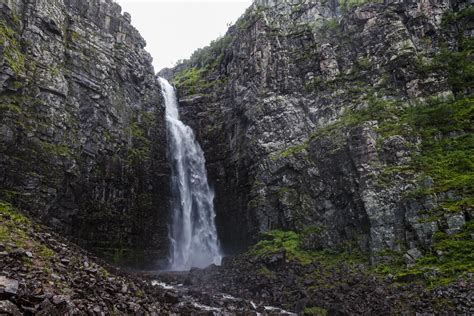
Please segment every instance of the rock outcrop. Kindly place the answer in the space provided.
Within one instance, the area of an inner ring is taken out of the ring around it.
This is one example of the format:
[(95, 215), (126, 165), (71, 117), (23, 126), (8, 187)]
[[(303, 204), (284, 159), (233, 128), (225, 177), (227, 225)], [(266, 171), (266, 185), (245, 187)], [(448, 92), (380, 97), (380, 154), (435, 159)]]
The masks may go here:
[(120, 263), (142, 263), (166, 256), (168, 240), (166, 233), (169, 181), (166, 159), (166, 136), (160, 90), (151, 62), (152, 58), (144, 49), (146, 43), (131, 23), (130, 14), (122, 14), (120, 6), (110, 0), (72, 0), (46, 1), (2, 0), (0, 15), (0, 196), (2, 200), (11, 202), (70, 236), (80, 244)]
[[(195, 129), (206, 154), (210, 179), (216, 190), (217, 226), (226, 251), (235, 252), (254, 242), (260, 231), (279, 229), (312, 232), (306, 247), (316, 250), (358, 248), (371, 254), (374, 261), (385, 251), (404, 251), (417, 248), (430, 249), (436, 231), (444, 231), (449, 222), (458, 222), (447, 212), (438, 213), (451, 191), (461, 206), (452, 210), (465, 220), (472, 218), (472, 203), (467, 200), (472, 192), (466, 182), (458, 188), (441, 187), (442, 180), (432, 181), (435, 173), (415, 165), (414, 157), (426, 155), (425, 151), (432, 138), (423, 138), (424, 132), (411, 121), (409, 108), (424, 109), (434, 98), (440, 102), (471, 93), (473, 88), (456, 85), (453, 75), (438, 56), (464, 50), (472, 39), (472, 9), (470, 1), (360, 1), (354, 6), (351, 1), (308, 1), (256, 1), (224, 37), (199, 50), (187, 61), (173, 69), (162, 70), (161, 74), (173, 79), (178, 88), (184, 120)], [(472, 133), (472, 129), (464, 124), (460, 135)], [(455, 134), (439, 131), (446, 140)], [(429, 193), (414, 196), (424, 190)]]

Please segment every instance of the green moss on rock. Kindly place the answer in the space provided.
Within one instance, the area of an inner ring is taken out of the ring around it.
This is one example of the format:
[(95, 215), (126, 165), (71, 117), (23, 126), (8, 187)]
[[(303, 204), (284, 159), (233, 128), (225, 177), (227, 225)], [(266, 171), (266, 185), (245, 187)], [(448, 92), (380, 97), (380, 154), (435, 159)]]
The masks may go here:
[(16, 31), (12, 28), (8, 26), (2, 21), (0, 24), (0, 44), (3, 48), (3, 54), (5, 59), (9, 65), (17, 75), (24, 73), (25, 69), (25, 60), (26, 58), (22, 51), (20, 46), (19, 37)]
[(394, 259), (389, 263), (380, 264), (375, 270), (380, 273), (394, 275), (396, 282), (420, 282), (425, 284), (430, 288), (434, 288), (452, 283), (461, 277), (467, 277), (474, 272), (474, 240), (472, 237), (474, 234), (474, 222), (471, 220), (466, 223), (459, 233), (450, 235), (441, 231), (435, 234), (434, 243), (433, 248), (413, 264), (409, 266), (405, 265), (399, 252), (394, 252), (388, 253), (388, 256)]
[(303, 310), (303, 315), (314, 315), (323, 316), (328, 315), (328, 311), (326, 309), (319, 307), (308, 307)]
[(303, 265), (307, 265), (316, 262), (326, 266), (334, 266), (340, 262), (344, 262), (349, 264), (360, 263), (365, 263), (368, 261), (367, 257), (357, 250), (336, 252), (327, 250), (319, 251), (308, 251), (303, 248), (303, 234), (292, 231), (272, 230), (262, 234), (262, 240), (252, 247), (249, 253), (254, 256), (271, 256), (275, 254), (283, 252), (286, 260), (293, 261)]

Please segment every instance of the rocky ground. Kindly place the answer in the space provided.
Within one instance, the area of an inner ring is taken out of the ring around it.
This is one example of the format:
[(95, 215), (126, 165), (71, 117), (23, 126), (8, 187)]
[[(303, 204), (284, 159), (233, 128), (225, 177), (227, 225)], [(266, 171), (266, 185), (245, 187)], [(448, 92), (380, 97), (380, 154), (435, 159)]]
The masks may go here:
[(225, 259), (221, 267), (212, 266), (206, 269), (194, 269), (189, 272), (126, 272), (111, 266), (46, 228), (34, 222), (12, 209), (10, 205), (1, 203), (0, 211), (0, 314), (14, 315), (29, 314), (41, 315), (86, 314), (96, 315), (119, 314), (171, 314), (175, 313), (208, 314), (286, 314), (285, 310), (302, 314), (332, 315), (415, 313), (436, 313), (469, 314), (474, 313), (474, 283), (471, 275), (464, 276), (448, 286), (440, 286), (427, 289), (426, 285), (410, 278), (396, 282), (392, 276), (382, 276), (369, 268), (362, 256), (325, 254), (297, 257), (293, 249), (260, 253), (254, 248), (245, 254)]
[(145, 282), (125, 276), (103, 263), (93, 256), (47, 229), (32, 222), (28, 219), (12, 210), (8, 205), (2, 203), (2, 211), (0, 215), (1, 230), (0, 259), (0, 313), (5, 313), (13, 315), (28, 314), (38, 314), (43, 315), (88, 312), (94, 314), (161, 312), (171, 311), (171, 306), (164, 298), (165, 293), (157, 288), (152, 287), (149, 282)]
[(252, 306), (249, 302), (220, 294), (201, 293), (194, 289), (169, 287), (149, 279), (140, 278), (134, 274), (123, 272), (109, 265), (44, 227), (33, 222), (15, 211), (7, 204), (0, 204), (0, 315), (19, 315), (26, 314), (45, 315), (84, 314), (97, 315), (124, 314), (148, 315), (182, 313), (196, 313), (200, 314), (232, 312), (255, 314), (259, 306)]
[(248, 255), (238, 256), (225, 261), (222, 267), (213, 266), (203, 270), (196, 269), (187, 274), (160, 274), (159, 278), (169, 283), (182, 284), (198, 291), (230, 293), (251, 301), (260, 306), (273, 305), (301, 314), (310, 315), (361, 315), (430, 314), (471, 315), (474, 311), (474, 283), (472, 278), (462, 278), (448, 286), (443, 286), (428, 290), (425, 285), (414, 282), (399, 283), (371, 272), (367, 265), (342, 261), (330, 263), (326, 262), (314, 262), (310, 264), (303, 264), (286, 259), (283, 252), (272, 256), (258, 258)]

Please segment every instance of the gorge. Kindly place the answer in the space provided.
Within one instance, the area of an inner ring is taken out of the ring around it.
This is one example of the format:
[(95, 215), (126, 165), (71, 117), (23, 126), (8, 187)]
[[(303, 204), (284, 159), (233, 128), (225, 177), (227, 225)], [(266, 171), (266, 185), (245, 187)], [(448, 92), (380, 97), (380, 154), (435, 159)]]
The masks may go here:
[[(256, 0), (228, 32), (171, 69), (154, 70), (144, 40), (132, 25), (132, 17), (111, 0), (0, 0), (0, 313), (13, 314), (102, 314), (225, 313), (272, 313), (269, 304), (300, 314), (330, 315), (443, 313), (473, 314), (474, 234), (474, 201), (473, 2), (469, 0), (330, 0)], [(163, 271), (169, 264), (180, 273)]]

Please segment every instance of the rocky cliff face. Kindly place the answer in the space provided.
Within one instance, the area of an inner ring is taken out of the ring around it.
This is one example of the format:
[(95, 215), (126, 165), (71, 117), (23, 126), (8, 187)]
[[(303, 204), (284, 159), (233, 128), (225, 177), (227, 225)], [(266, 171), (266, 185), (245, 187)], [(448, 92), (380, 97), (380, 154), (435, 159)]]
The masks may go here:
[[(409, 262), (420, 256), (419, 250), (430, 249), (436, 235), (460, 233), (464, 224), (472, 218), (472, 156), (460, 170), (456, 164), (472, 153), (472, 114), (472, 99), (464, 98), (472, 92), (472, 72), (459, 70), (459, 63), (472, 64), (472, 3), (468, 1), (357, 1), (307, 1), (256, 1), (224, 37), (199, 50), (187, 61), (173, 69), (162, 70), (161, 74), (173, 78), (180, 94), (183, 117), (197, 132), (206, 154), (209, 176), (216, 190), (217, 227), (227, 252), (236, 251), (256, 240), (257, 232), (275, 229), (296, 230), (305, 235), (304, 244), (309, 249), (337, 249), (358, 248), (370, 253), (375, 261), (388, 251), (401, 251)], [(463, 149), (454, 144), (465, 137), (468, 145)], [(455, 119), (461, 111), (468, 111), (464, 119)]]
[[(217, 227), (226, 252), (237, 252), (258, 240), (259, 232), (277, 229), (298, 231), (305, 250), (336, 249), (361, 249), (377, 262), (395, 251), (411, 264), (424, 254), (436, 253), (435, 261), (454, 257), (447, 249), (472, 248), (473, 187), (472, 92), (472, 1), (427, 0), (423, 1), (318, 1), (314, 0), (282, 1), (257, 0), (223, 38), (196, 52), (191, 59), (161, 74), (173, 79), (180, 92), (182, 117), (196, 132), (206, 155), (209, 177), (216, 191)], [(2, 0), (0, 28), (0, 140), (0, 198), (41, 218), (85, 246), (120, 262), (141, 261), (166, 256), (169, 172), (166, 160), (166, 134), (159, 88), (144, 41), (130, 23), (131, 18), (110, 0), (74, 1)]]
[(166, 220), (168, 183), (165, 146), (166, 136), (163, 121), (164, 109), (161, 102), (160, 89), (151, 64), (151, 57), (144, 49), (146, 43), (131, 24), (130, 14), (121, 14), (121, 8), (111, 0), (63, 0), (57, 1), (29, 0), (1, 0), (0, 25), (0, 192), (1, 198), (27, 210), (72, 237), (81, 244), (119, 262), (142, 261), (165, 256), (167, 252)]

